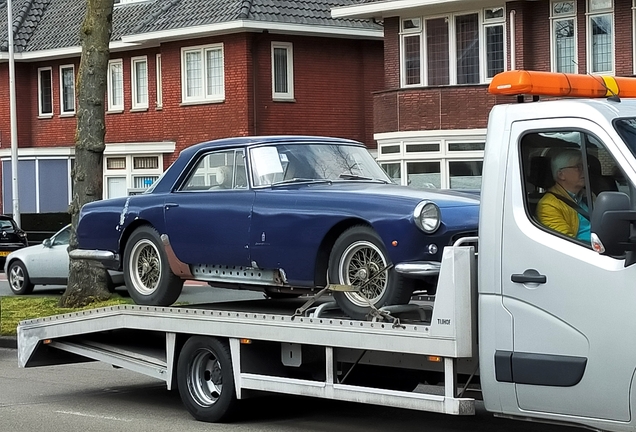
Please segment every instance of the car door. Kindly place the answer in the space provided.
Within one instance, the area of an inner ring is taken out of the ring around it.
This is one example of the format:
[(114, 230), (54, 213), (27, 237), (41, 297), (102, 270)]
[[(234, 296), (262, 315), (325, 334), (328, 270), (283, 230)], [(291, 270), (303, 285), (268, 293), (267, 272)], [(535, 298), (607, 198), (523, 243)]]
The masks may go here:
[(164, 212), (167, 233), (174, 252), (181, 261), (190, 264), (232, 265), (245, 266), (249, 265), (249, 228), (254, 194), (248, 187), (243, 149), (210, 152), (199, 156), (193, 168), (181, 185), (165, 199)]
[(52, 282), (65, 283), (68, 278), (69, 266), (68, 248), (70, 235), (70, 226), (67, 226), (49, 239), (49, 246), (40, 245), (29, 253), (27, 266), (30, 277), (34, 279), (48, 280)]
[(514, 382), (519, 410), (571, 416), (591, 417), (621, 421), (630, 420), (630, 396), (636, 365), (636, 346), (630, 337), (636, 332), (636, 284), (636, 266), (624, 268), (624, 260), (599, 255), (586, 244), (549, 230), (538, 222), (527, 199), (530, 194), (522, 166), (530, 152), (520, 147), (528, 130), (541, 139), (559, 137), (576, 146), (576, 135), (600, 143), (621, 166), (629, 167), (607, 133), (595, 123), (580, 119), (560, 120), (558, 126), (549, 120), (515, 123), (511, 131), (511, 143), (506, 181), (501, 262), (503, 303), (513, 320), (513, 352), (496, 352), (499, 357), (512, 366), (512, 374), (497, 379)]

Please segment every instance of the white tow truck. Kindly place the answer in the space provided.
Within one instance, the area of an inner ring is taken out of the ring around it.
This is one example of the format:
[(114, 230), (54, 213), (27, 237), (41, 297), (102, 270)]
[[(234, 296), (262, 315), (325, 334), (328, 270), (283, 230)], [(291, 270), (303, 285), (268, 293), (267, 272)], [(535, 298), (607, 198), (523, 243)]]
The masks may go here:
[[(479, 384), (486, 409), (498, 416), (530, 420), (576, 424), (599, 430), (636, 431), (636, 344), (627, 336), (636, 334), (636, 242), (632, 225), (636, 218), (636, 100), (636, 79), (512, 71), (496, 76), (489, 89), (499, 95), (587, 96), (554, 101), (529, 101), (529, 97), (517, 96), (518, 102), (495, 106), (490, 115), (483, 171), (478, 250), (464, 242), (445, 247), (435, 299), (415, 297), (409, 305), (383, 308), (365, 322), (341, 316), (331, 303), (322, 299), (267, 300), (173, 307), (119, 306), (24, 321), (18, 327), (18, 365), (28, 367), (87, 361), (100, 361), (151, 376), (179, 389), (183, 403), (196, 420), (227, 421), (239, 401), (255, 390), (309, 396), (468, 416), (475, 412), (474, 386)], [(552, 159), (566, 148), (581, 152), (591, 221), (591, 241), (578, 240), (544, 226), (536, 216), (536, 205), (553, 183)]]

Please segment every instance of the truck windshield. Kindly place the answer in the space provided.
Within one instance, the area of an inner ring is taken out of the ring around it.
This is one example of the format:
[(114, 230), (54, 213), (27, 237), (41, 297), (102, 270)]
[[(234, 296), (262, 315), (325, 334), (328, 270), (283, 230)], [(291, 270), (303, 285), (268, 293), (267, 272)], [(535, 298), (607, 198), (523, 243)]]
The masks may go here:
[(626, 144), (630, 150), (633, 155), (636, 156), (636, 118), (622, 118), (614, 121), (614, 126), (618, 133)]

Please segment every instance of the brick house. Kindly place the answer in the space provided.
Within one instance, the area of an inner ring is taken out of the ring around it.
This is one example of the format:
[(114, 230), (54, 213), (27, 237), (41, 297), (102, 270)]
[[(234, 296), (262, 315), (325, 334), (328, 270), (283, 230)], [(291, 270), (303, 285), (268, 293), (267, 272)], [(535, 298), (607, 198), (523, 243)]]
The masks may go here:
[[(148, 187), (185, 147), (201, 141), (230, 136), (278, 134), (316, 134), (353, 138), (374, 146), (372, 131), (372, 92), (383, 88), (383, 28), (369, 19), (331, 18), (329, 6), (350, 4), (348, 0), (314, 0), (308, 3), (274, 0), (115, 0), (107, 91), (106, 138), (103, 179), (104, 198), (122, 196)], [(85, 2), (76, 0), (13, 0), (19, 162), (18, 171), (20, 213), (65, 212), (71, 195), (70, 171), (73, 165), (76, 103), (74, 83), (81, 55), (79, 28), (84, 16)], [(0, 29), (0, 81), (0, 128), (0, 159), (2, 166), (2, 204), (4, 212), (11, 212), (10, 124), (7, 25)], [(6, 2), (1, 2), (0, 17), (7, 17)]]
[(385, 61), (384, 89), (374, 94), (374, 134), (378, 147), (378, 160), (399, 183), (414, 185), (459, 188), (471, 188), (480, 186), (483, 153), (488, 113), (493, 105), (511, 100), (495, 97), (487, 93), (487, 85), (494, 75), (502, 70), (521, 69), (575, 73), (587, 73), (629, 76), (635, 73), (634, 30), (636, 1), (628, 0), (519, 1), (475, 0), (400, 0), (392, 1), (360, 0), (353, 5), (333, 8), (332, 16), (342, 18), (366, 18), (382, 21), (385, 29), (384, 57)]

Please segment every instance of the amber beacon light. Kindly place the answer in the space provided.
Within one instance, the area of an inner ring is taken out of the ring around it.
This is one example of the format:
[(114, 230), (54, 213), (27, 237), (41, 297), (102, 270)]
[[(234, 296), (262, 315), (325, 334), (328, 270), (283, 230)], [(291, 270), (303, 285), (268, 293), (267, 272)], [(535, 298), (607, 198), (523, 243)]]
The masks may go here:
[(557, 73), (520, 70), (501, 72), (495, 76), (489, 86), (489, 93), (497, 95), (531, 95), (544, 96), (598, 98), (616, 96), (628, 98), (636, 98), (636, 78), (575, 74)]

